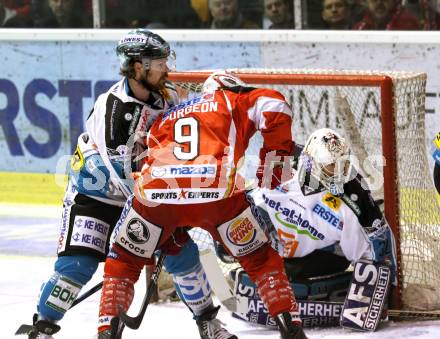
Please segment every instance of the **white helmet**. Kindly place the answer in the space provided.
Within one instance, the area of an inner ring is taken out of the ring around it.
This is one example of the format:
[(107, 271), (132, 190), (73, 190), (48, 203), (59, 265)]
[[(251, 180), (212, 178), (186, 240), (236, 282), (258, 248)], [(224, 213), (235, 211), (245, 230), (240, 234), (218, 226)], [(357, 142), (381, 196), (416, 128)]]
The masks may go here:
[(232, 74), (225, 71), (218, 71), (210, 75), (204, 83), (202, 89), (203, 92), (215, 91), (221, 88), (229, 88), (239, 86), (247, 86), (244, 82), (236, 76)]
[(298, 168), (301, 174), (307, 172), (315, 179), (330, 191), (333, 195), (340, 195), (344, 193), (343, 185), (351, 179), (352, 165), (350, 161), (350, 149), (344, 138), (334, 130), (328, 128), (324, 128), (316, 131), (311, 134), (306, 143), (302, 152)]

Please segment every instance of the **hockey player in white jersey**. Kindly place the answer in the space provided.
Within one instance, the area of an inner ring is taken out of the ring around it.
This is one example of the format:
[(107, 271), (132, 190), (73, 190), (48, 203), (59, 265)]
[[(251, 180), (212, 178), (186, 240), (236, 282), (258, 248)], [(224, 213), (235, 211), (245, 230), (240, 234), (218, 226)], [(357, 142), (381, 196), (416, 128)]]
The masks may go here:
[[(341, 322), (342, 326), (363, 330), (375, 330), (386, 302), (388, 283), (394, 282), (396, 266), (394, 236), (378, 206), (372, 198), (366, 183), (352, 166), (350, 150), (344, 139), (335, 131), (328, 129), (321, 129), (314, 132), (307, 141), (299, 157), (298, 171), (294, 171), (293, 178), (274, 189), (266, 188), (258, 188), (250, 192), (248, 196), (252, 202), (259, 220), (271, 237), (273, 246), (284, 259), (286, 270), (294, 282), (293, 287), (301, 306), (301, 299), (314, 299), (330, 301), (335, 294), (347, 294), (344, 308), (337, 311), (342, 313)], [(357, 313), (356, 310), (368, 308), (370, 304), (363, 304), (358, 300), (373, 300), (371, 295), (357, 296), (360, 276), (369, 284), (362, 285), (362, 291), (371, 285), (377, 287), (369, 292), (380, 291), (381, 300), (374, 300), (377, 310), (373, 315)], [(250, 312), (238, 316), (249, 321), (267, 324), (273, 323), (258, 306), (252, 307), (250, 302)], [(237, 292), (243, 296), (256, 299), (251, 286), (246, 276), (240, 275)], [(307, 318), (312, 319), (314, 314), (306, 314), (307, 310), (301, 310), (304, 326), (308, 325)], [(351, 263), (356, 266), (353, 274), (344, 272)], [(313, 324), (329, 324), (326, 320), (321, 319)], [(351, 288), (347, 288), (352, 278)], [(366, 276), (371, 270), (372, 276)], [(368, 279), (378, 278), (374, 281)]]
[[(109, 246), (109, 240), (113, 229), (131, 192), (130, 173), (137, 170), (136, 156), (142, 162), (143, 138), (151, 125), (160, 113), (180, 102), (176, 90), (167, 77), (174, 61), (174, 55), (168, 43), (158, 35), (141, 28), (130, 32), (119, 41), (116, 51), (120, 61), (120, 70), (123, 78), (98, 98), (86, 122), (86, 132), (79, 137), (76, 150), (72, 158), (68, 185), (65, 195), (56, 262), (53, 275), (42, 286), (37, 306), (38, 314), (34, 314), (33, 327), (28, 334), (29, 338), (50, 338), (61, 329), (57, 322), (62, 319), (77, 297), (81, 289), (92, 277), (101, 261), (105, 260)], [(218, 307), (214, 307), (211, 296), (211, 291), (199, 259), (197, 246), (191, 239), (177, 255), (168, 255), (165, 264), (166, 269), (172, 274), (180, 296), (193, 313), (202, 339), (207, 339), (219, 337), (233, 339), (237, 337), (227, 332), (216, 318)], [(211, 334), (204, 333), (209, 329)]]

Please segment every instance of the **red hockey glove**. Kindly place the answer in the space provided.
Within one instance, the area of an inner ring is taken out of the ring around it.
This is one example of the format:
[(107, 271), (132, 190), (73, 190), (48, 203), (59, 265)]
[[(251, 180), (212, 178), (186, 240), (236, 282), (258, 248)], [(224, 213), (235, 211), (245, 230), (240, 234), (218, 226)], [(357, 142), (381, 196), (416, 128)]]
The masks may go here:
[(282, 183), (292, 178), (292, 172), (290, 162), (290, 153), (283, 151), (271, 151), (264, 149), (260, 149), (260, 165), (257, 170), (256, 175), (260, 187), (264, 187), (274, 189)]
[(173, 234), (161, 245), (159, 249), (165, 253), (169, 255), (175, 255), (179, 254), (180, 251), (185, 245), (189, 239), (188, 231), (184, 228), (177, 228)]

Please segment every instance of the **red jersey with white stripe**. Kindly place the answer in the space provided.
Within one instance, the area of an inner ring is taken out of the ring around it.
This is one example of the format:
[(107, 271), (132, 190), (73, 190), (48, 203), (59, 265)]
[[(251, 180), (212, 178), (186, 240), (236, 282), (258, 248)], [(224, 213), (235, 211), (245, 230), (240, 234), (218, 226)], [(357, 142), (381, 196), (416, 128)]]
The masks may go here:
[(141, 195), (149, 201), (160, 203), (176, 204), (203, 203), (228, 197), (244, 189), (244, 180), (237, 173), (251, 138), (258, 129), (263, 137), (263, 148), (267, 151), (282, 151), (289, 155), (293, 148), (291, 128), (292, 124), (292, 112), (283, 95), (275, 90), (259, 88), (236, 87), (231, 89), (204, 93), (200, 96), (172, 108), (162, 114), (151, 127), (148, 138), (149, 155), (142, 171), (142, 183), (138, 186), (141, 190)]

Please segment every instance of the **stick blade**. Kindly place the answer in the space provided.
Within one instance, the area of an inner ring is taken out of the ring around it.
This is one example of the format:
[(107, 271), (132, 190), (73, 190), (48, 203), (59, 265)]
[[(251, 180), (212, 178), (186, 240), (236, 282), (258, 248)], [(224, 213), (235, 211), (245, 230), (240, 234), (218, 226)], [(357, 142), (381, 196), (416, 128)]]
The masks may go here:
[(15, 335), (25, 335), (29, 334), (29, 333), (33, 328), (33, 326), (32, 325), (22, 324), (17, 330), (15, 333)]
[(121, 312), (119, 315), (120, 321), (125, 325), (131, 329), (138, 329), (140, 326), (142, 319), (138, 319), (138, 317), (131, 317), (125, 312)]

